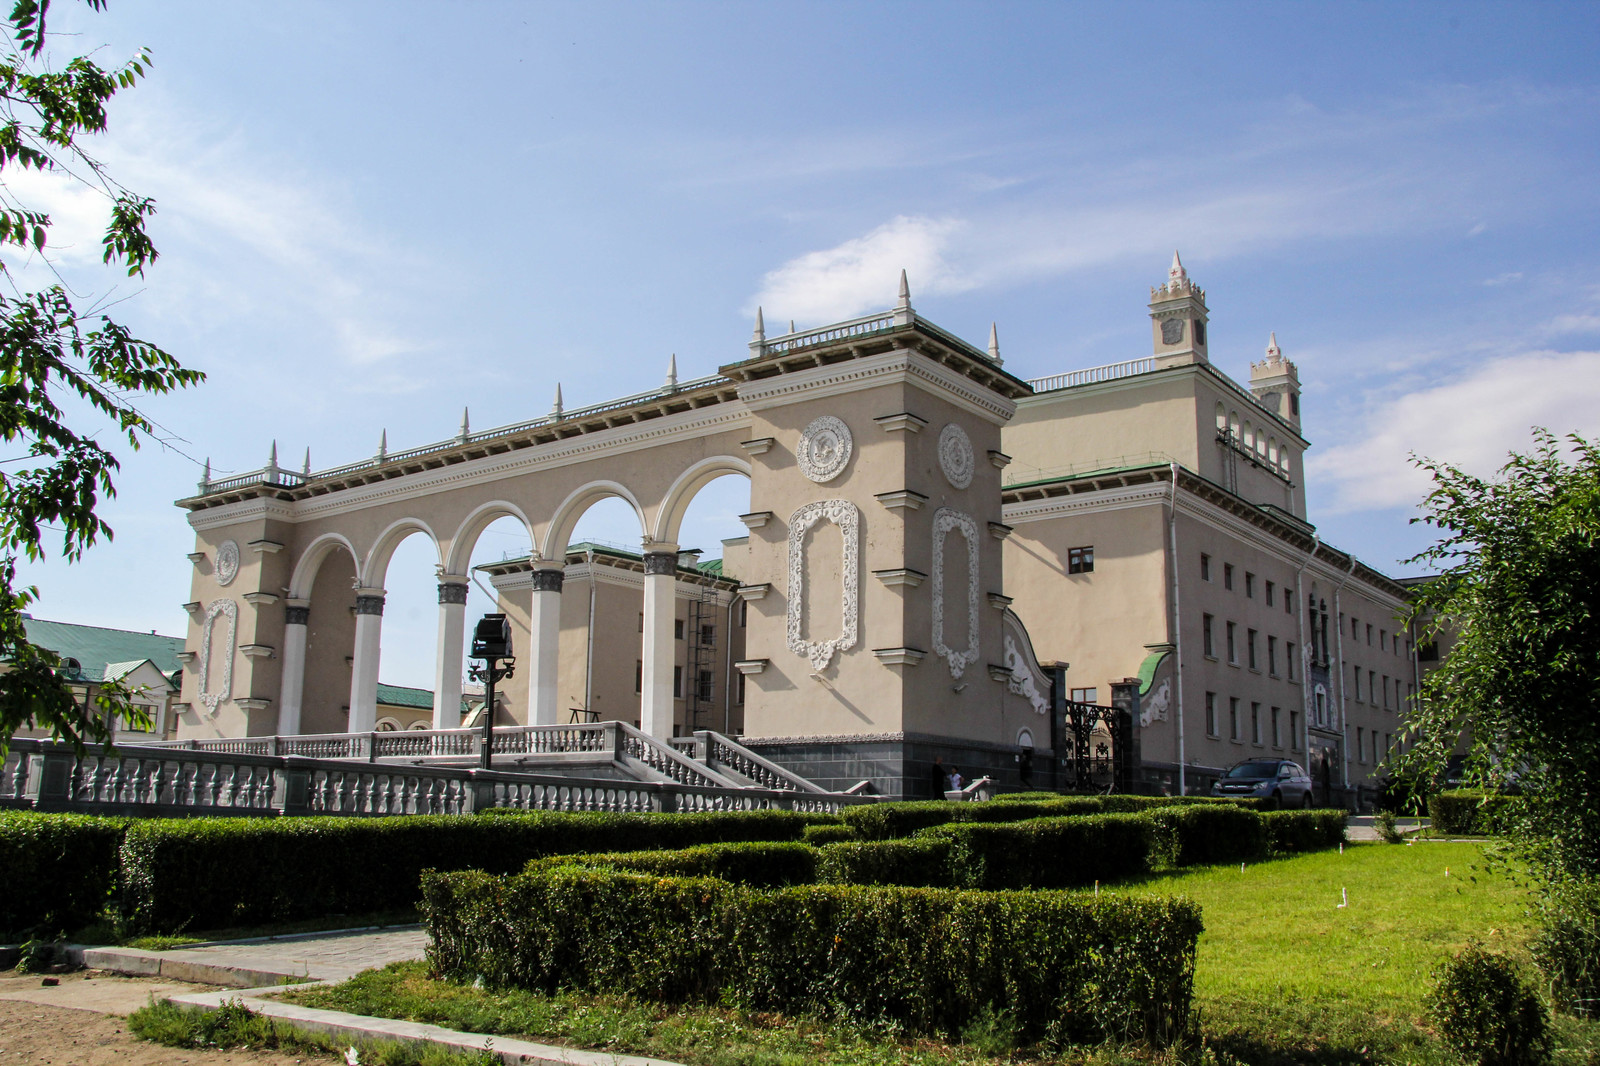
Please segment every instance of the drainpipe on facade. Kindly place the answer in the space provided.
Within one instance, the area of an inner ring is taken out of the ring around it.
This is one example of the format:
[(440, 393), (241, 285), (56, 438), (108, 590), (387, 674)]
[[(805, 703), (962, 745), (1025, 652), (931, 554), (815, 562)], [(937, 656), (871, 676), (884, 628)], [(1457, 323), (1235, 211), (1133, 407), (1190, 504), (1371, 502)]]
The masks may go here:
[(1349, 790), (1349, 764), (1348, 753), (1349, 743), (1346, 700), (1347, 685), (1343, 669), (1345, 663), (1342, 653), (1342, 639), (1344, 618), (1340, 605), (1340, 594), (1344, 586), (1353, 575), (1357, 560), (1351, 553), (1347, 570), (1334, 589), (1334, 614), (1337, 620), (1338, 635), (1335, 652), (1338, 682), (1341, 745), (1341, 778), (1344, 789)]
[(1175, 461), (1170, 463), (1171, 489), (1169, 508), (1169, 542), (1171, 554), (1172, 632), (1175, 661), (1176, 689), (1176, 729), (1179, 795), (1186, 796), (1186, 758), (1183, 701), (1183, 663), (1181, 631), (1180, 582), (1178, 570), (1179, 562), (1176, 531), (1176, 499), (1178, 472), (1178, 465)]
[(734, 671), (732, 655), (732, 635), (734, 610), (740, 600), (738, 592), (734, 591), (730, 596), (727, 612), (724, 645), (725, 666), (724, 715), (724, 735), (731, 735), (731, 711), (733, 691), (732, 679)]
[(1301, 725), (1302, 755), (1307, 760), (1306, 771), (1310, 771), (1309, 729), (1312, 707), (1310, 665), (1313, 660), (1312, 650), (1306, 638), (1306, 599), (1303, 587), (1303, 575), (1320, 546), (1320, 537), (1313, 533), (1313, 547), (1297, 570), (1296, 581), (1300, 643), (1300, 652), (1302, 659), (1302, 720)]
[(588, 567), (589, 587), (588, 622), (587, 632), (585, 692), (584, 708), (587, 716), (593, 718), (592, 694), (594, 635), (596, 598), (596, 574), (594, 566), (594, 550), (586, 548), (586, 563)]

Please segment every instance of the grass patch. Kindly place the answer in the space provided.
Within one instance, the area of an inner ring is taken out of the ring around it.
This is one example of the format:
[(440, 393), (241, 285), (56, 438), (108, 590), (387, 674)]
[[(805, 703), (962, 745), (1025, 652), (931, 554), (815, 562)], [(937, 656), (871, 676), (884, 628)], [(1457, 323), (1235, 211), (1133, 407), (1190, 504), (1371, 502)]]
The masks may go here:
[(146, 936), (129, 939), (120, 945), (137, 950), (162, 951), (206, 942), (205, 938), (189, 936)]

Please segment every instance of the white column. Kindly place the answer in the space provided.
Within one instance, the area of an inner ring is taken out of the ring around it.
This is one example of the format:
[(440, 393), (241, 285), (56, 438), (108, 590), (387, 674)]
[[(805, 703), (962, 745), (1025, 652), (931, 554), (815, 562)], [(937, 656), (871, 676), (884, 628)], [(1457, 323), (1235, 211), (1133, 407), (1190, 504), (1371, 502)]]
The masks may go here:
[(672, 686), (675, 658), (674, 625), (676, 601), (676, 569), (678, 558), (676, 551), (650, 551), (644, 555), (645, 569), (643, 604), (641, 730), (659, 738), (668, 738), (672, 735), (674, 720), (674, 701)]
[(534, 569), (532, 576), (530, 623), (530, 645), (526, 652), (531, 669), (528, 685), (529, 710), (528, 721), (534, 725), (555, 725), (559, 722), (558, 689), (560, 618), (564, 570), (558, 567)]
[(439, 607), (433, 718), (433, 729), (455, 729), (460, 727), (463, 673), (465, 612), (468, 590), (467, 582), (446, 574), (438, 583), (438, 601)]
[(308, 600), (290, 599), (286, 607), (284, 646), (282, 656), (280, 705), (277, 733), (284, 736), (300, 734), (310, 604)]
[(358, 588), (355, 603), (356, 617), (348, 732), (368, 732), (374, 729), (376, 718), (377, 691), (381, 648), (381, 627), (385, 593), (384, 589)]

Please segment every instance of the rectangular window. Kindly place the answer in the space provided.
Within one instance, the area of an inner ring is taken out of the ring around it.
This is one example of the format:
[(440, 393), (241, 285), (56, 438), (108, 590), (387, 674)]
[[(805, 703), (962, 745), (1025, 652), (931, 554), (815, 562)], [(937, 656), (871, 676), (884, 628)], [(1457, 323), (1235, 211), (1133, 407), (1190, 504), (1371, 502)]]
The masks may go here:
[(1208, 582), (1211, 581), (1211, 557), (1207, 554), (1202, 553), (1200, 557), (1200, 569), (1201, 579)]
[(1233, 575), (1234, 569), (1232, 564), (1224, 564), (1223, 572), (1225, 589), (1232, 590), (1234, 586)]
[(1289, 713), (1290, 746), (1291, 750), (1300, 750), (1300, 711), (1291, 709)]
[(1387, 644), (1388, 635), (1386, 630), (1380, 630), (1380, 633), (1378, 647), (1382, 650), (1389, 650)]
[[(1352, 640), (1358, 639), (1358, 634), (1359, 624), (1358, 619), (1353, 616), (1350, 618), (1351, 624), (1351, 636)], [(1370, 645), (1370, 638), (1368, 642)], [(1370, 626), (1368, 628), (1370, 632)]]
[(748, 621), (748, 611), (749, 601), (741, 599), (738, 614), (738, 623), (741, 628), (747, 627)]
[(1226, 640), (1227, 660), (1230, 664), (1238, 665), (1238, 660), (1236, 642), (1236, 623), (1229, 621), (1226, 625)]
[(1274, 677), (1278, 676), (1278, 650), (1277, 648), (1278, 638), (1274, 636), (1269, 635), (1267, 639), (1267, 653), (1268, 669), (1269, 675)]
[(1367, 763), (1367, 756), (1364, 732), (1363, 727), (1356, 727), (1356, 748), (1359, 762), (1363, 764)]
[(1208, 736), (1215, 737), (1219, 735), (1217, 729), (1217, 719), (1216, 694), (1208, 691), (1205, 695), (1205, 712), (1206, 732)]
[(638, 694), (642, 693), (642, 660), (636, 660), (635, 692)]
[(1361, 702), (1360, 687), (1360, 679), (1361, 671), (1359, 667), (1352, 667), (1353, 680), (1352, 699), (1356, 702)]
[(709, 670), (700, 670), (698, 674), (697, 693), (698, 699), (702, 701), (710, 701), (713, 697), (713, 673)]
[(1284, 612), (1293, 615), (1293, 598), (1286, 593), (1283, 598)]
[(644, 633), (644, 616), (642, 612), (640, 612), (638, 618), (638, 633)]
[(1255, 575), (1247, 571), (1245, 575), (1245, 593), (1247, 598), (1254, 598), (1255, 592)]
[(1368, 671), (1368, 690), (1370, 702), (1376, 704), (1376, 696), (1377, 676), (1375, 671)]
[(1259, 746), (1262, 742), (1260, 714), (1261, 706), (1260, 702), (1251, 702), (1251, 729), (1252, 743)]
[(1234, 741), (1240, 741), (1240, 731), (1239, 710), (1240, 700), (1236, 696), (1229, 699), (1230, 729), (1230, 739)]
[(1293, 642), (1286, 642), (1285, 649), (1285, 662), (1287, 679), (1292, 682), (1296, 680), (1297, 656), (1297, 645)]
[(683, 666), (674, 666), (672, 694), (675, 699), (682, 698), (683, 692)]
[(1385, 756), (1391, 748), (1392, 742), (1392, 735), (1388, 733), (1383, 733), (1384, 741), (1383, 751)]
[(1269, 580), (1265, 582), (1265, 602), (1268, 607), (1275, 606), (1275, 583)]
[(1203, 654), (1209, 658), (1215, 658), (1213, 627), (1214, 616), (1204, 613), (1202, 630), (1203, 642)]
[(1257, 655), (1257, 631), (1250, 628), (1247, 632), (1247, 658), (1248, 668), (1252, 670), (1259, 670)]
[(1270, 721), (1272, 741), (1273, 748), (1281, 748), (1282, 744), (1281, 739), (1280, 707), (1274, 706), (1270, 708)]
[(709, 647), (715, 645), (715, 628), (713, 624), (702, 624), (700, 628), (700, 641), (701, 645)]
[(1419, 644), (1417, 648), (1417, 659), (1422, 662), (1437, 662), (1439, 658), (1437, 643), (1432, 641), (1427, 641)]
[(1071, 690), (1071, 700), (1074, 702), (1092, 704), (1097, 703), (1098, 690), (1094, 687), (1088, 688), (1076, 688)]
[(1388, 675), (1383, 675), (1382, 680), (1382, 704), (1385, 709), (1390, 709), (1390, 679)]
[(1068, 556), (1068, 574), (1079, 574), (1092, 573), (1094, 569), (1094, 546), (1069, 547)]
[(683, 619), (674, 619), (674, 638), (678, 640), (683, 640), (685, 636), (685, 623)]
[(744, 673), (737, 674), (736, 691), (736, 703), (741, 706), (745, 705), (746, 693), (746, 684), (747, 678)]
[(1366, 644), (1371, 647), (1372, 644), (1372, 627), (1369, 623), (1366, 628)]

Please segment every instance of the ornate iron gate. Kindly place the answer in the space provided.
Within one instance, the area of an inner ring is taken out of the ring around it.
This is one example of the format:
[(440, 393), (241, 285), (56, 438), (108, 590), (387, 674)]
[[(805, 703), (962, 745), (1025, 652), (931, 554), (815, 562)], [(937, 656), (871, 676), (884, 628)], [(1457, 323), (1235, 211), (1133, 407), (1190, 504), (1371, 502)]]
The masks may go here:
[(1132, 729), (1133, 714), (1123, 708), (1065, 700), (1064, 670), (1058, 667), (1053, 673), (1052, 714), (1052, 747), (1055, 751), (1054, 774), (1056, 788), (1103, 792), (1124, 792), (1130, 788), (1133, 778), (1134, 749)]

